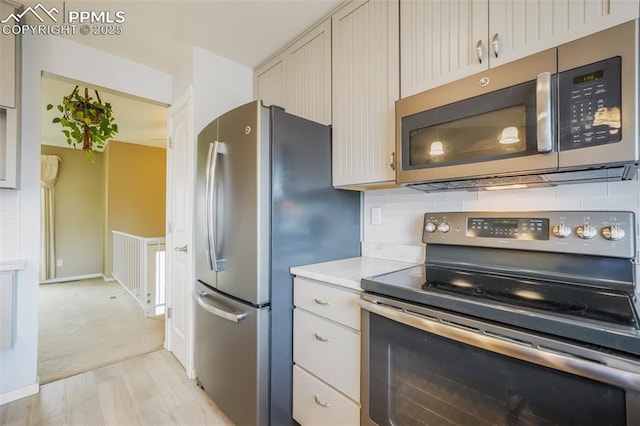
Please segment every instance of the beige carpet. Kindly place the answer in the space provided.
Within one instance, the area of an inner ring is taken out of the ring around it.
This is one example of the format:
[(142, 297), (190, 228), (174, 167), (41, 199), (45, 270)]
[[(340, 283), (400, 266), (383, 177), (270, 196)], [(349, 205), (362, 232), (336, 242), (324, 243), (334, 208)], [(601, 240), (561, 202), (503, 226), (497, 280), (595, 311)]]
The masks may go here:
[(40, 385), (160, 349), (164, 340), (164, 316), (144, 319), (142, 309), (128, 293), (116, 282), (106, 282), (101, 278), (66, 283), (46, 284), (40, 286), (39, 320), (38, 372)]

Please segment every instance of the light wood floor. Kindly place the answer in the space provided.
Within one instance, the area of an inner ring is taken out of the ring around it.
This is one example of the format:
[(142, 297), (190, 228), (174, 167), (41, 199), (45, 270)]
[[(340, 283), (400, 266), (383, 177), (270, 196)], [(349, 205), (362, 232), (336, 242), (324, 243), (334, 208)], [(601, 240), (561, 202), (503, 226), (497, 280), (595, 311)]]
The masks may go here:
[(161, 350), (134, 358), (41, 386), (39, 394), (0, 406), (0, 425), (17, 426), (45, 425), (49, 426), (70, 425), (92, 426), (107, 425), (127, 426), (134, 425), (233, 425), (195, 383), (187, 378), (183, 368), (170, 353)]

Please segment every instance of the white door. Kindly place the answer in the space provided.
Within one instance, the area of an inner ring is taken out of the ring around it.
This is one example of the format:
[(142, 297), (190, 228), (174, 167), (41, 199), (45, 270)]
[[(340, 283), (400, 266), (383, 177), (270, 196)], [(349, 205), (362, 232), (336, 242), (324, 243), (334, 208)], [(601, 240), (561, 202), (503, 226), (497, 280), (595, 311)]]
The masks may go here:
[(167, 249), (166, 253), (167, 281), (167, 307), (166, 340), (167, 349), (175, 355), (185, 368), (188, 376), (193, 377), (193, 326), (192, 303), (193, 279), (192, 232), (194, 171), (193, 148), (194, 142), (192, 124), (192, 90), (190, 87), (181, 100), (169, 109), (169, 127), (170, 139), (167, 162)]

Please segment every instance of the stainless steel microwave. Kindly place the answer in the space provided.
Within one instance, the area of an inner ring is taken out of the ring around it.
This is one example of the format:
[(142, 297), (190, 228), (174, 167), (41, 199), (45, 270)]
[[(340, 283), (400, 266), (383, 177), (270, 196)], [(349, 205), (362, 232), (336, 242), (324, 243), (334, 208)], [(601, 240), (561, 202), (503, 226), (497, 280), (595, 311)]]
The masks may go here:
[(635, 178), (640, 157), (638, 121), (639, 77), (639, 21), (635, 20), (589, 36), (400, 100), (396, 102), (396, 121), (397, 183), (428, 191), (460, 189), (495, 189), (553, 185), (568, 183), (626, 180)]

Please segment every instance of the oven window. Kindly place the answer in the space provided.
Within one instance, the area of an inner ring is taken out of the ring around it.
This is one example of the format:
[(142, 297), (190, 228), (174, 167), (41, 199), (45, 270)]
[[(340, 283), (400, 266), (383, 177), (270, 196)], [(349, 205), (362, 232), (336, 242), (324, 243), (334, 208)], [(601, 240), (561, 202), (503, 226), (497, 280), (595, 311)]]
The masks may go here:
[(625, 392), (619, 388), (501, 355), (418, 330), (370, 313), (370, 329), (369, 344), (370, 370), (369, 374), (370, 418), (380, 425), (599, 425), (622, 425), (626, 424)]

